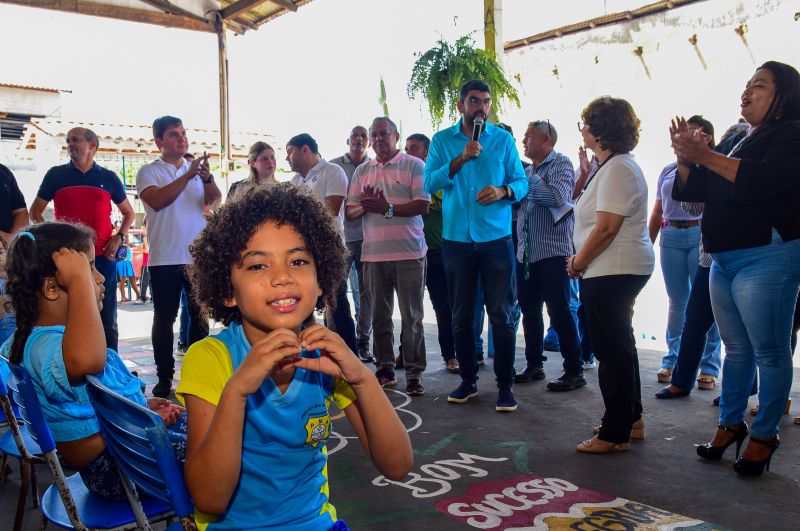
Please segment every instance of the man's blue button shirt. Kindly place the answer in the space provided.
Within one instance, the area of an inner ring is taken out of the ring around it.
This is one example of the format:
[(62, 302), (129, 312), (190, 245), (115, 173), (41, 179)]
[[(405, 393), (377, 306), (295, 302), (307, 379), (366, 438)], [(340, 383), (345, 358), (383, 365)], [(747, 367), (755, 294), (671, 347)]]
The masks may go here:
[(508, 186), (512, 189), (516, 201), (527, 196), (528, 185), (513, 138), (507, 131), (487, 123), (479, 141), (483, 149), (480, 156), (467, 162), (451, 180), (450, 175), (450, 162), (462, 153), (467, 142), (471, 140), (461, 132), (461, 119), (457, 124), (433, 135), (425, 170), (424, 181), (426, 193), (432, 194), (441, 189), (443, 202), (443, 237), (447, 240), (467, 243), (493, 241), (511, 234), (512, 201), (504, 199), (482, 206), (476, 199), (477, 194), (488, 185), (499, 187)]

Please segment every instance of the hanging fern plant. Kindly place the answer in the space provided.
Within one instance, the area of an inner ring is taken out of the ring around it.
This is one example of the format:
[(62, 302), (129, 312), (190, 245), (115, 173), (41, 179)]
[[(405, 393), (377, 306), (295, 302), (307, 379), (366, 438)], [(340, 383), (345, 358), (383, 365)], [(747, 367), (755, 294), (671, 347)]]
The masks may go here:
[(427, 103), (434, 129), (438, 129), (444, 118), (455, 119), (459, 116), (457, 106), (461, 86), (466, 82), (473, 79), (481, 79), (490, 86), (499, 112), (501, 99), (506, 99), (519, 107), (520, 103), (516, 90), (506, 78), (501, 67), (492, 55), (484, 50), (477, 48), (471, 35), (465, 35), (451, 44), (441, 39), (428, 51), (416, 54), (418, 58), (413, 67), (411, 78), (407, 87), (407, 92), (410, 99), (423, 98)]

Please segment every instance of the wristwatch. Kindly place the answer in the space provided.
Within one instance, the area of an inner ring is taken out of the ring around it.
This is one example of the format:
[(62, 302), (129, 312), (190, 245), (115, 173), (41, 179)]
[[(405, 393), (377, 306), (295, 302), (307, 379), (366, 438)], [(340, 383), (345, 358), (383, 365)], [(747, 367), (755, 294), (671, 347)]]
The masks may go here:
[(201, 177), (201, 181), (205, 184), (210, 184), (214, 181), (214, 177), (213, 174), (209, 174), (209, 178), (207, 179), (202, 179)]
[(385, 219), (389, 219), (393, 218), (394, 214), (394, 205), (390, 204), (389, 203), (387, 212), (384, 215)]
[(127, 236), (124, 234), (118, 232), (117, 235), (120, 236), (121, 240), (121, 244), (126, 244), (127, 242)]
[(504, 187), (506, 194), (506, 198), (510, 200), (512, 200), (514, 199), (513, 195), (513, 191), (510, 186), (504, 186)]

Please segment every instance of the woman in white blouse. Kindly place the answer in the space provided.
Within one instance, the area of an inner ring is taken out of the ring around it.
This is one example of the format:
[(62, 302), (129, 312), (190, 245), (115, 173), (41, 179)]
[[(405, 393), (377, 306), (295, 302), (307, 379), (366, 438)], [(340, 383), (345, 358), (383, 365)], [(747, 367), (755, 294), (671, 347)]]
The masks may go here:
[(579, 444), (576, 450), (587, 453), (606, 453), (616, 449), (626, 451), (630, 438), (639, 439), (644, 437), (638, 356), (632, 328), (632, 318), (635, 299), (653, 272), (655, 259), (647, 225), (647, 186), (643, 173), (630, 152), (638, 143), (640, 123), (631, 105), (626, 100), (603, 96), (594, 100), (583, 110), (579, 126), (585, 145), (598, 157), (599, 167), (589, 177), (575, 206), (574, 240), (576, 255), (567, 259), (567, 270), (570, 275), (581, 279), (581, 299), (586, 311), (591, 339), (599, 365), (599, 381), (605, 407), (601, 426), (595, 429), (596, 436)]

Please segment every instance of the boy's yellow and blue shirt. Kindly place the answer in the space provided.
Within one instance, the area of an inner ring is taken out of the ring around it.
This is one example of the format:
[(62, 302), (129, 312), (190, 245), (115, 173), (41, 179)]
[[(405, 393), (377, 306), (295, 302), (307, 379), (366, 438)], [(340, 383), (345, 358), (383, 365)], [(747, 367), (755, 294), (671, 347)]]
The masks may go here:
[[(239, 530), (276, 529), (291, 531), (329, 529), (337, 520), (336, 511), (329, 501), (326, 445), (331, 429), (329, 410), (332, 399), (342, 411), (357, 398), (347, 382), (321, 373), (296, 368), (294, 377), (285, 393), (281, 392), (271, 379), (266, 379), (257, 392), (248, 397), (243, 430), (242, 467), (236, 488), (225, 512), (215, 516), (196, 512), (195, 517), (200, 530), (233, 529)], [(186, 395), (194, 395), (217, 406), (225, 385), (251, 349), (240, 324), (234, 323), (217, 335), (195, 343), (189, 350), (183, 363), (181, 381), (175, 394), (182, 403)], [(301, 353), (305, 357), (319, 357), (319, 351)]]

